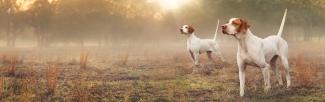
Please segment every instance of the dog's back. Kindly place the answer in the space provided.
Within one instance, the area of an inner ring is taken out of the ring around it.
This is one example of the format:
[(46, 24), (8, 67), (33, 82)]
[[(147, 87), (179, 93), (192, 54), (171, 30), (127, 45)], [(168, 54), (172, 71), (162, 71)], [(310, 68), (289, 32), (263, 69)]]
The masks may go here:
[(273, 35), (263, 39), (263, 48), (266, 60), (269, 61), (271, 60), (273, 56), (278, 55), (281, 53), (287, 53), (288, 46), (286, 41), (281, 37), (276, 35)]
[(218, 47), (217, 49), (218, 45), (216, 41), (212, 39), (200, 39), (200, 43), (201, 47), (200, 50), (207, 51), (214, 51), (218, 49)]

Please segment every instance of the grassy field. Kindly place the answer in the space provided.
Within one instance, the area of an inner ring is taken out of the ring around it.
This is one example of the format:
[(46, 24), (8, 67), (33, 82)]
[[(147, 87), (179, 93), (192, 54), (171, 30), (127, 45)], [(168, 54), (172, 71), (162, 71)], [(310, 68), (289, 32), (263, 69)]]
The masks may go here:
[[(279, 86), (276, 81), (274, 73), (271, 72), (272, 90), (268, 93), (264, 93), (264, 88), (262, 74), (260, 68), (250, 67), (247, 68), (245, 97), (239, 97), (239, 88), (238, 71), (235, 58), (236, 50), (236, 46), (223, 46), (223, 53), (227, 61), (226, 63), (221, 63), (217, 58), (215, 64), (207, 63), (206, 55), (201, 55), (201, 67), (193, 67), (187, 52), (183, 49), (175, 51), (175, 50), (148, 49), (139, 51), (133, 51), (120, 49), (114, 50), (95, 48), (53, 48), (39, 49), (33, 48), (5, 49), (0, 51), (1, 68), (0, 69), (0, 101), (13, 101), (17, 102), (40, 101), (54, 101), (58, 102), (65, 101), (69, 102), (74, 101), (86, 102), (91, 101), (105, 101), (114, 102), (118, 101), (129, 102), (198, 102), (225, 101), (282, 101), (287, 102), (291, 101), (295, 102), (299, 101), (306, 102), (316, 101), (325, 102), (325, 65), (324, 61), (325, 57), (325, 48), (321, 43), (316, 46), (309, 46), (309, 42), (302, 44), (292, 44), (290, 47), (290, 57), (289, 59), (293, 86), (288, 89), (284, 86)], [(284, 79), (284, 71), (280, 61), (278, 61)]]

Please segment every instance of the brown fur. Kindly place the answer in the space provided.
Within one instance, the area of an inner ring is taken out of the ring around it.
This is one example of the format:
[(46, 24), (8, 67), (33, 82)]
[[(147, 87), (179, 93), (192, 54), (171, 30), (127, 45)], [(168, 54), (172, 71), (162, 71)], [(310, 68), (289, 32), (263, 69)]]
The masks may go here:
[(245, 20), (241, 19), (237, 19), (232, 22), (235, 24), (240, 26), (237, 28), (237, 32), (240, 33), (245, 33), (246, 32), (249, 27), (250, 29), (250, 25), (248, 25), (248, 24)]
[(232, 23), (236, 25), (241, 25), (242, 23), (241, 19), (235, 19)]
[(248, 25), (248, 23), (244, 20), (240, 19), (241, 23), (241, 25), (239, 27), (240, 31), (239, 32), (247, 33), (246, 32), (249, 27), (250, 29), (250, 25)]
[(189, 34), (192, 34), (195, 30), (192, 26), (189, 26)]

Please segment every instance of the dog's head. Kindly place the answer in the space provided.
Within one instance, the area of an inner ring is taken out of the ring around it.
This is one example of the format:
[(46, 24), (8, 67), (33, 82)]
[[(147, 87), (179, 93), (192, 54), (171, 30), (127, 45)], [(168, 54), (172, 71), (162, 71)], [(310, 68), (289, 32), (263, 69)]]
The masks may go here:
[(195, 31), (193, 27), (189, 25), (183, 25), (180, 29), (181, 34), (182, 34), (186, 35), (191, 34)]
[(244, 33), (242, 34), (246, 33), (246, 32), (250, 26), (251, 25), (248, 25), (246, 21), (242, 19), (238, 18), (231, 18), (226, 24), (222, 25), (222, 32), (225, 34), (232, 35), (236, 35), (240, 33)]

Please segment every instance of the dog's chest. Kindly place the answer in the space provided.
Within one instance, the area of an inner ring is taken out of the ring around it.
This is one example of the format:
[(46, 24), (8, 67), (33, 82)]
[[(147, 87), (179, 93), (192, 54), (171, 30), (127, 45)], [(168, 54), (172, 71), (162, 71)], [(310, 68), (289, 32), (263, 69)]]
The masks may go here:
[(242, 50), (241, 49), (239, 53), (238, 53), (241, 60), (245, 63), (249, 65), (256, 66), (258, 66), (259, 61), (260, 62), (258, 58), (257, 59), (255, 55), (257, 54), (255, 53), (256, 54), (252, 54), (246, 51)]
[(193, 50), (191, 51), (195, 50), (193, 51), (198, 50), (200, 49), (200, 43), (199, 39), (188, 39), (187, 42), (187, 49), (189, 50)]
[(246, 62), (252, 62), (252, 59), (248, 52), (241, 50), (240, 49), (239, 55), (242, 60)]

